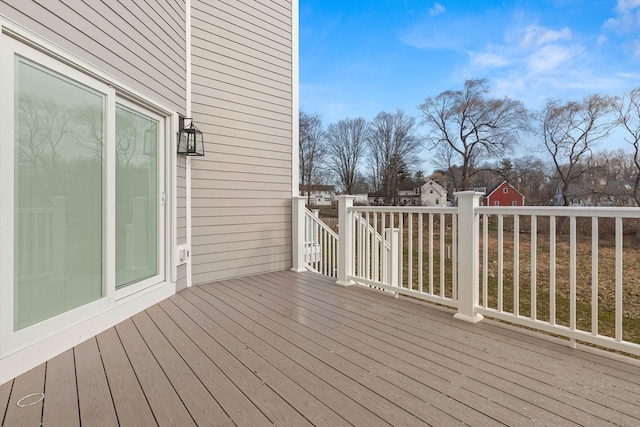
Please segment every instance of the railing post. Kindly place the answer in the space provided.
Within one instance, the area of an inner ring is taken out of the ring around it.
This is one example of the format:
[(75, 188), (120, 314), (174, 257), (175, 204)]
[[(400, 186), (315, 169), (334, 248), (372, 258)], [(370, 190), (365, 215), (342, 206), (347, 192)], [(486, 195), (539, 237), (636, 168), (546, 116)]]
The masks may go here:
[(346, 195), (337, 196), (339, 204), (339, 222), (338, 229), (339, 233), (338, 250), (338, 280), (334, 283), (344, 286), (348, 286), (354, 283), (346, 278), (353, 273), (353, 250), (354, 246), (353, 225), (353, 214), (348, 212), (348, 208), (352, 207), (356, 196)]
[[(400, 252), (399, 243), (399, 238), (400, 228), (385, 228), (385, 241), (390, 242), (390, 248), (387, 255), (386, 276), (386, 282), (390, 285), (395, 287), (399, 286), (399, 256)], [(399, 293), (395, 292), (396, 299)]]
[(305, 262), (305, 208), (306, 197), (298, 196), (294, 196), (292, 200), (292, 257), (293, 265), (291, 271), (300, 272), (306, 271)]
[(457, 246), (458, 250), (458, 311), (454, 316), (454, 318), (472, 323), (476, 323), (483, 319), (483, 316), (475, 311), (479, 298), (479, 216), (475, 214), (475, 208), (479, 206), (479, 200), (482, 194), (474, 191), (463, 191), (454, 193), (458, 201), (458, 236), (460, 240)]

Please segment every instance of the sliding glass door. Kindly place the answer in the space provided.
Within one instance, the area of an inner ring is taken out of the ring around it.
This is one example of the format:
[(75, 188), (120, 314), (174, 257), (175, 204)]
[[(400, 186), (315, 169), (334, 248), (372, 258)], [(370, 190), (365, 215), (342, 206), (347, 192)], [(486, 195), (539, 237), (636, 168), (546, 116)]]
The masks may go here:
[(116, 288), (121, 289), (157, 276), (159, 272), (159, 243), (161, 239), (161, 196), (160, 187), (161, 177), (159, 163), (159, 142), (162, 134), (159, 120), (141, 112), (139, 108), (118, 104), (116, 108), (116, 262)]
[(15, 143), (14, 182), (14, 326), (17, 330), (103, 297), (103, 235), (105, 210), (103, 205), (105, 124), (105, 95), (55, 72), (16, 56), (15, 61), (14, 139)]
[(1, 36), (3, 44), (0, 53), (3, 79), (0, 83), (0, 101), (4, 107), (0, 111), (1, 129), (13, 137), (9, 145), (13, 150), (13, 156), (0, 159), (0, 176), (12, 190), (0, 193), (2, 215), (13, 219), (12, 226), (0, 227), (12, 254), (0, 272), (0, 281), (14, 285), (0, 288), (0, 327), (5, 337), (10, 335), (11, 345), (18, 345), (109, 307), (141, 290), (165, 282), (165, 135), (170, 116), (160, 114), (140, 104), (121, 98), (113, 87), (5, 36)]

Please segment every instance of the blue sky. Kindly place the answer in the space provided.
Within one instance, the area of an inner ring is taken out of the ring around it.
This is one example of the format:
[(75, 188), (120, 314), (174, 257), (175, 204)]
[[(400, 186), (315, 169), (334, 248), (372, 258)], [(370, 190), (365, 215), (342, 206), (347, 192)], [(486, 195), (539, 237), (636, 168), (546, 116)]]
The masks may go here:
[[(594, 93), (621, 95), (640, 85), (640, 0), (545, 0), (485, 1), (365, 0), (299, 0), (300, 20), (300, 106), (305, 111), (322, 115), (325, 125), (346, 118), (363, 117), (369, 121), (379, 112), (402, 108), (409, 114), (418, 116), (417, 106), (427, 97), (433, 97), (444, 91), (461, 89), (466, 79), (487, 78), (494, 95), (517, 98), (532, 110), (541, 107), (547, 99), (577, 100)], [(611, 141), (606, 148), (623, 146)]]

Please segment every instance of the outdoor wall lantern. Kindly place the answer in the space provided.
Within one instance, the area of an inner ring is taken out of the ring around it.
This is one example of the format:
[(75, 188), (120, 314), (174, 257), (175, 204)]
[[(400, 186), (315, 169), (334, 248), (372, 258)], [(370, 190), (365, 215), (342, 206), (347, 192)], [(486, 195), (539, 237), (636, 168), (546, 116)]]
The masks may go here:
[[(180, 116), (179, 121), (178, 146), (177, 151), (178, 154), (184, 154), (187, 156), (204, 156), (204, 150), (203, 133), (193, 124), (193, 120), (191, 118), (187, 118)], [(185, 120), (189, 120), (190, 124), (187, 126), (183, 125)]]

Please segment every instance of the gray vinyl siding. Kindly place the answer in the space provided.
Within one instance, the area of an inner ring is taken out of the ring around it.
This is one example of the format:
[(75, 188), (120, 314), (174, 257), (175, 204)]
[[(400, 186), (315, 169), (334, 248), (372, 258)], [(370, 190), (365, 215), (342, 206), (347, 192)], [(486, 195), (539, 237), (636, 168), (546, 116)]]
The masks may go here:
[(80, 57), (88, 62), (158, 101), (179, 111), (185, 111), (185, 25), (183, 0), (164, 0), (158, 3), (141, 0), (123, 2), (107, 1), (83, 1), (63, 2), (56, 0), (29, 2), (22, 0), (0, 0), (0, 13)]
[(182, 245), (187, 243), (186, 205), (186, 162), (184, 156), (177, 156), (177, 166), (176, 199), (176, 209), (177, 213), (176, 234), (176, 240), (178, 245)]
[(194, 284), (251, 274), (285, 269), (291, 266), (292, 88), (291, 23), (291, 5), (289, 1), (269, 2), (251, 1), (193, 0), (192, 5), (192, 108), (194, 120), (205, 135), (206, 156), (192, 161), (192, 271)]
[(187, 288), (187, 268), (186, 264), (182, 264), (177, 267), (176, 291), (179, 291)]

